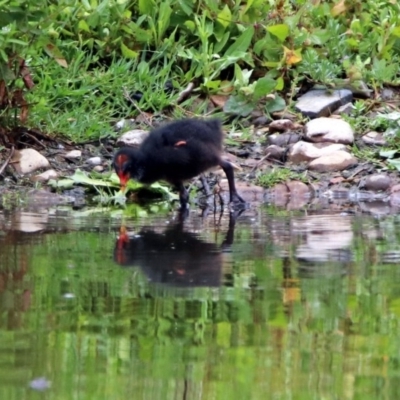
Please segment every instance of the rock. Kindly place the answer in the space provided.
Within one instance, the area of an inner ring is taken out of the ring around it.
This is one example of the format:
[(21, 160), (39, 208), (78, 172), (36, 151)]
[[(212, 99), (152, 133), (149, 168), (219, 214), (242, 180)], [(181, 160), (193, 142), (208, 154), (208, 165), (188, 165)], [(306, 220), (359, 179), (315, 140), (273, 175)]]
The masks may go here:
[(291, 197), (300, 197), (304, 198), (305, 197), (309, 198), (310, 194), (310, 190), (308, 186), (304, 183), (300, 181), (290, 181), (286, 183), (286, 184), (289, 190)]
[(28, 149), (19, 150), (15, 151), (11, 162), (16, 170), (20, 174), (27, 174), (37, 170), (41, 168), (45, 168), (49, 166), (49, 161), (42, 155), (34, 149), (26, 148)]
[(352, 144), (354, 141), (354, 133), (349, 123), (345, 121), (340, 119), (328, 118), (318, 118), (308, 122), (305, 127), (305, 134), (308, 139), (313, 142), (329, 142), (347, 144)]
[(266, 190), (264, 197), (265, 202), (270, 203), (272, 203), (278, 206), (285, 206), (287, 203), (289, 199), (289, 188), (284, 184), (280, 183), (271, 188)]
[(291, 130), (301, 129), (303, 125), (296, 123), (289, 119), (279, 119), (281, 120), (276, 120), (271, 122), (269, 125), (269, 130), (271, 133), (278, 132), (283, 132)]
[(363, 212), (371, 214), (378, 217), (387, 215), (391, 214), (392, 210), (391, 209), (391, 205), (386, 201), (380, 200), (377, 200), (373, 201), (369, 201), (365, 202), (361, 201), (358, 204), (360, 208)]
[(389, 88), (383, 88), (382, 92), (381, 93), (381, 99), (385, 101), (389, 101), (394, 99), (395, 97), (395, 93), (393, 89)]
[(64, 158), (72, 160), (75, 159), (80, 158), (82, 155), (82, 151), (80, 150), (72, 150), (65, 154), (64, 153)]
[(93, 171), (98, 172), (100, 173), (104, 171), (104, 167), (102, 165), (98, 165), (94, 167), (93, 170)]
[(387, 144), (386, 139), (385, 141), (383, 133), (381, 133), (374, 131), (370, 131), (372, 132), (369, 132), (362, 137), (363, 142), (369, 145), (384, 146)]
[(274, 145), (270, 145), (272, 146), (268, 146), (265, 150), (265, 159), (270, 160), (276, 160), (283, 161), (285, 157), (286, 153), (286, 151), (284, 148)]
[(345, 114), (346, 115), (350, 115), (354, 109), (354, 107), (352, 103), (350, 102), (339, 107), (333, 114), (336, 115), (341, 115)]
[(298, 163), (306, 161), (310, 161), (318, 158), (324, 156), (328, 155), (336, 151), (346, 150), (346, 146), (342, 144), (322, 143), (312, 143), (300, 141), (291, 146), (289, 150), (288, 155), (288, 160), (294, 163)]
[(318, 172), (331, 172), (340, 171), (355, 165), (358, 163), (357, 159), (352, 155), (345, 151), (336, 151), (330, 154), (320, 157), (310, 162), (308, 166), (310, 170)]
[(392, 192), (389, 199), (391, 207), (400, 207), (400, 191), (395, 191), (397, 192)]
[(262, 126), (268, 124), (270, 120), (267, 116), (263, 115), (256, 118), (255, 118), (253, 122), (254, 126)]
[(134, 129), (123, 134), (117, 141), (117, 145), (121, 145), (135, 147), (139, 147), (140, 145), (143, 141), (148, 135), (148, 131), (143, 130), (139, 129)]
[(377, 191), (386, 191), (390, 186), (392, 182), (392, 180), (388, 175), (384, 174), (376, 174), (365, 177), (360, 183), (360, 187), (366, 189), (364, 190)]
[(117, 122), (114, 126), (115, 130), (116, 131), (118, 132), (124, 128), (128, 127), (132, 127), (134, 125), (135, 121), (134, 119), (121, 119), (121, 120)]
[(330, 91), (323, 89), (321, 90), (312, 90), (306, 93), (299, 98), (297, 104), (295, 105), (295, 109), (304, 115), (313, 118), (328, 116), (342, 105), (351, 102), (353, 98), (352, 92), (347, 89), (343, 89)]
[(93, 157), (89, 158), (86, 162), (91, 165), (99, 165), (103, 162), (102, 161), (101, 157)]
[(40, 182), (46, 182), (51, 179), (57, 179), (58, 177), (58, 173), (53, 169), (51, 169), (33, 177), (32, 178), (31, 180), (33, 181)]
[[(264, 197), (264, 192), (265, 192), (264, 188), (241, 181), (237, 181), (236, 184), (237, 191), (244, 200), (249, 203), (254, 202), (262, 202)], [(226, 205), (229, 201), (229, 188), (227, 179), (221, 179), (218, 185), (220, 190), (219, 195), (222, 196), (224, 202)]]
[(300, 139), (300, 135), (293, 133), (285, 133), (281, 134), (274, 134), (270, 135), (267, 139), (269, 144), (272, 145), (276, 145), (281, 147), (298, 142)]

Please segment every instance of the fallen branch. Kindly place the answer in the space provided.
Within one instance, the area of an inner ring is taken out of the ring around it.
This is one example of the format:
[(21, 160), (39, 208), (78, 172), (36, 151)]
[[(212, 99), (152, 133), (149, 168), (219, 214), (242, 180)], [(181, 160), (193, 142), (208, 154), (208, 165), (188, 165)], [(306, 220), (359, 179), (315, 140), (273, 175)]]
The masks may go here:
[(178, 97), (176, 101), (177, 104), (181, 103), (183, 101), (190, 95), (193, 90), (195, 86), (193, 82), (190, 82), (185, 89), (184, 89), (180, 92)]
[(0, 169), (0, 175), (2, 175), (2, 174), (9, 163), (14, 154), (15, 150), (14, 147), (12, 147), (10, 153), (8, 157), (3, 164)]

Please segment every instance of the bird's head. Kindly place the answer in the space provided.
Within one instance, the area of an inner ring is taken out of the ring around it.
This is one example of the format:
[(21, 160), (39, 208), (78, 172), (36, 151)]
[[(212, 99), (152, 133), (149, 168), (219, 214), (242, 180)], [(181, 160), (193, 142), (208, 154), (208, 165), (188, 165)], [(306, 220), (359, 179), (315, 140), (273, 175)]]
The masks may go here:
[(129, 180), (132, 176), (135, 169), (136, 159), (137, 159), (136, 154), (136, 150), (128, 148), (121, 148), (115, 155), (113, 161), (113, 166), (119, 178), (121, 187), (121, 191), (124, 192), (127, 184)]

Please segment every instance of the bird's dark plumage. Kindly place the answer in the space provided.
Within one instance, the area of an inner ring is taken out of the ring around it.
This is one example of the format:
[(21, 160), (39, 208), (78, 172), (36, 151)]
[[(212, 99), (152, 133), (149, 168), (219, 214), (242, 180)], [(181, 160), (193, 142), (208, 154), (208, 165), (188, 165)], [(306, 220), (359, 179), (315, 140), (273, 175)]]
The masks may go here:
[(197, 176), (211, 168), (219, 165), (225, 172), (228, 178), (231, 202), (242, 204), (243, 200), (238, 194), (235, 187), (233, 169), (232, 165), (227, 161), (221, 159), (222, 143), (223, 136), (219, 120), (204, 121), (193, 119), (186, 119), (167, 124), (152, 131), (142, 144), (139, 149), (125, 147), (118, 150), (114, 157), (113, 165), (120, 179), (122, 187), (126, 185), (127, 181), (131, 178), (145, 184), (150, 184), (159, 180), (164, 180), (172, 184), (179, 190), (181, 206), (186, 207), (188, 200), (188, 194), (182, 182)]

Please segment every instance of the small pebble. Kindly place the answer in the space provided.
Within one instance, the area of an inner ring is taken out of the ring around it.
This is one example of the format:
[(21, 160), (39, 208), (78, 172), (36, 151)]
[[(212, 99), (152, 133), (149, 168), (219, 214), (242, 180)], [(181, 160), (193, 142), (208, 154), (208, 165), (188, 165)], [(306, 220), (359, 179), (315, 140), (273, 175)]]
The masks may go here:
[(88, 165), (89, 164), (92, 165), (96, 165), (96, 166), (101, 164), (102, 160), (101, 157), (92, 157), (87, 160)]
[(99, 173), (104, 171), (104, 167), (101, 165), (96, 165), (93, 169), (93, 171), (98, 172), (99, 172)]
[(68, 159), (73, 159), (80, 158), (82, 156), (82, 152), (79, 150), (72, 150), (65, 154), (64, 157)]

